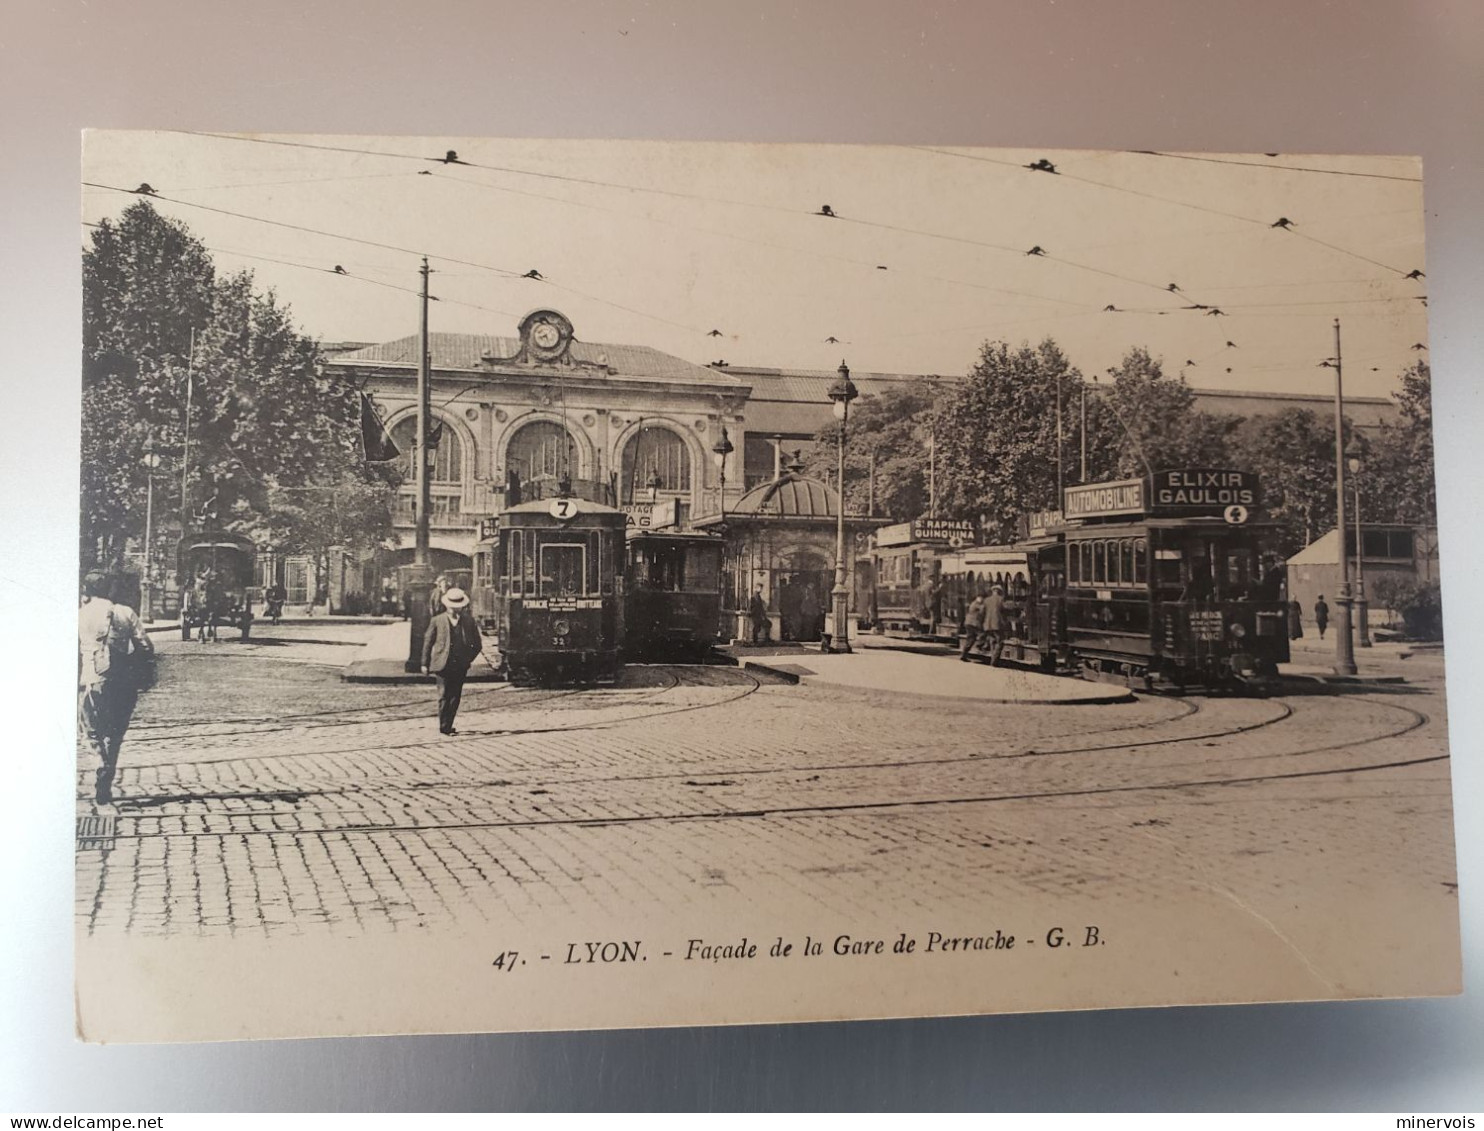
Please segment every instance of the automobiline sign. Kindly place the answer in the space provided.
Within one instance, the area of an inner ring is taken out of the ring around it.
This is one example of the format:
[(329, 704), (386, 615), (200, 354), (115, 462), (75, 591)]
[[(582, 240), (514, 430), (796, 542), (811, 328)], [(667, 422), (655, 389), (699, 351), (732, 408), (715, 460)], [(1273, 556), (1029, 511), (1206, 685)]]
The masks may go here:
[(1067, 520), (1104, 516), (1142, 513), (1146, 510), (1144, 481), (1136, 479), (1084, 485), (1064, 489), (1064, 515)]

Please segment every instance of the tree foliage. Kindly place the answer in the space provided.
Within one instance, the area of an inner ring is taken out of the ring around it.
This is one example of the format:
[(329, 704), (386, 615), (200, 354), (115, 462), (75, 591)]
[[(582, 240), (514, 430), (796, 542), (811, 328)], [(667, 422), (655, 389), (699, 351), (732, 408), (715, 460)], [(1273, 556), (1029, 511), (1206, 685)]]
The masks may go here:
[(1382, 423), (1360, 474), (1359, 484), (1363, 494), (1364, 516), (1371, 520), (1433, 526), (1436, 522), (1436, 499), (1430, 366), (1421, 360), (1402, 373), (1400, 388), (1393, 398), (1400, 411), (1399, 421)]
[[(142, 200), (98, 227), (83, 255), (84, 299), (82, 531), (85, 558), (116, 566), (128, 541), (142, 533), (145, 490), (144, 443), (151, 440), (163, 461), (156, 482), (156, 514), (185, 516), (209, 494), (218, 493), (220, 517), (228, 527), (260, 537), (305, 529), (276, 510), (286, 505), (282, 488), (312, 486), (341, 490), (366, 489), (387, 494), (388, 519), (382, 522), (376, 509), (353, 508), (370, 522), (355, 541), (376, 541), (390, 533), (390, 487), (384, 475), (359, 459), (359, 394), (352, 385), (322, 369), (317, 344), (297, 331), (272, 292), (255, 292), (250, 272), (219, 276), (205, 247), (180, 222), (163, 217)], [(278, 548), (293, 553), (306, 547), (300, 537)]]
[[(862, 395), (851, 407), (848, 426), (845, 478), (847, 513), (870, 513), (905, 520), (919, 517), (929, 512), (930, 449), (938, 392), (931, 382), (889, 388), (882, 393)], [(837, 442), (839, 425), (833, 422), (820, 431), (804, 459), (807, 473), (833, 483), (837, 470)]]
[[(1026, 344), (1012, 349), (1006, 342), (985, 342), (977, 364), (943, 401), (935, 420), (940, 475), (940, 514), (979, 520), (984, 538), (1000, 542), (1014, 537), (1019, 514), (1058, 507), (1056, 402), (1060, 388), (1064, 415), (1078, 392), (1081, 376), (1053, 341), (1047, 339), (1034, 348)], [(1063, 427), (1063, 453), (1072, 451)]]
[[(1266, 511), (1280, 527), (1280, 551), (1290, 555), (1336, 526), (1336, 458), (1334, 422), (1307, 409), (1286, 408), (1276, 413), (1266, 413), (1248, 418), (1239, 425), (1233, 436), (1233, 466), (1258, 473)], [(1349, 449), (1355, 433), (1348, 419), (1344, 423), (1342, 444)]]
[(1141, 477), (1152, 471), (1175, 468), (1227, 466), (1230, 457), (1229, 440), (1239, 421), (1195, 409), (1195, 395), (1182, 378), (1171, 378), (1163, 372), (1162, 363), (1141, 346), (1130, 350), (1118, 367), (1108, 369), (1109, 385), (1099, 387), (1100, 394), (1089, 399), (1089, 481)]

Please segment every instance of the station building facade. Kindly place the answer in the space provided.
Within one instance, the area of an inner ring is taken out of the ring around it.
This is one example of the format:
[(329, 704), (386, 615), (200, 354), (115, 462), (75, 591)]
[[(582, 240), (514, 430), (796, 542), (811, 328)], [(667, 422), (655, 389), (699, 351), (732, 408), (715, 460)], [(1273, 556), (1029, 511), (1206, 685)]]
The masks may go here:
[[(537, 310), (522, 319), (516, 338), (452, 333), (429, 334), (432, 420), (437, 449), (431, 459), (430, 550), (436, 571), (470, 569), (475, 546), (517, 486), (525, 500), (553, 494), (564, 476), (600, 500), (627, 510), (634, 525), (646, 526), (655, 507), (673, 511), (681, 520), (722, 509), (722, 482), (730, 501), (740, 498), (746, 488), (740, 466), (749, 386), (738, 377), (642, 346), (579, 341), (572, 323), (557, 310)], [(394, 519), (402, 544), (389, 558), (392, 565), (411, 561), (414, 528), (412, 460), (416, 425), (417, 336), (342, 352), (326, 361), (369, 393), (409, 467)], [(725, 430), (735, 450), (722, 468), (713, 451)]]
[[(721, 513), (735, 514), (745, 495), (776, 482), (798, 481), (795, 456), (833, 421), (827, 391), (837, 371), (694, 363), (646, 346), (586, 342), (562, 312), (541, 308), (521, 319), (514, 337), (453, 333), (429, 334), (432, 418), (436, 447), (431, 463), (430, 547), (433, 567), (441, 572), (471, 569), (476, 546), (517, 485), (525, 499), (552, 494), (563, 475), (627, 511), (637, 527), (661, 511), (685, 526)], [(373, 594), (411, 557), (414, 531), (412, 459), (416, 422), (417, 336), (375, 344), (344, 343), (327, 351), (326, 363), (368, 392), (409, 466), (395, 516), (400, 545), (370, 561), (339, 563), (329, 583), (331, 606), (342, 603), (351, 589)], [(1327, 412), (1326, 397), (1195, 390), (1199, 409), (1248, 415), (1298, 406)], [(745, 547), (747, 559), (767, 548), (770, 598), (774, 571), (797, 549), (800, 573), (819, 566), (824, 546), (806, 545), (798, 515)], [(931, 381), (955, 384), (958, 377), (881, 373), (851, 373), (863, 396)], [(1347, 398), (1347, 411), (1363, 427), (1374, 427), (1396, 409), (1384, 398)], [(287, 570), (291, 602), (313, 586), (302, 563)], [(724, 430), (734, 450), (723, 467), (714, 452)], [(788, 530), (798, 530), (800, 545), (790, 549)]]

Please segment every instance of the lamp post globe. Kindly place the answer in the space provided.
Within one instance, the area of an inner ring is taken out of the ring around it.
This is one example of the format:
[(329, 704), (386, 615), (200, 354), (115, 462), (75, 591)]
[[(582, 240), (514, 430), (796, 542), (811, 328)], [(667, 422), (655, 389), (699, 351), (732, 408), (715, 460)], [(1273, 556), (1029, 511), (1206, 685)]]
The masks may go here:
[(845, 496), (844, 478), (849, 406), (858, 396), (858, 390), (851, 380), (849, 369), (843, 359), (837, 371), (837, 378), (828, 389), (828, 397), (833, 403), (833, 411), (840, 424), (837, 436), (837, 525), (835, 581), (832, 593), (833, 637), (830, 647), (835, 652), (850, 652), (849, 633), (849, 610), (844, 516)]

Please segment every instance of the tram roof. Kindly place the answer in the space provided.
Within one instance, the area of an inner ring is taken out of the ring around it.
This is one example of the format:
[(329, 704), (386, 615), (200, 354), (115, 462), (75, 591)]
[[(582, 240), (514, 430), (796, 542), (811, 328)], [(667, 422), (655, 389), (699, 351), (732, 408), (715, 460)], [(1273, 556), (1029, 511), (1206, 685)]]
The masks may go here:
[[(557, 501), (556, 497), (532, 500), (509, 507), (500, 512), (502, 520), (507, 516), (519, 518), (538, 514), (548, 517), (554, 517), (551, 513), (552, 504)], [(618, 516), (626, 519), (624, 512), (616, 508), (573, 496), (566, 496), (567, 500), (574, 504), (577, 509), (574, 518), (586, 516)]]

